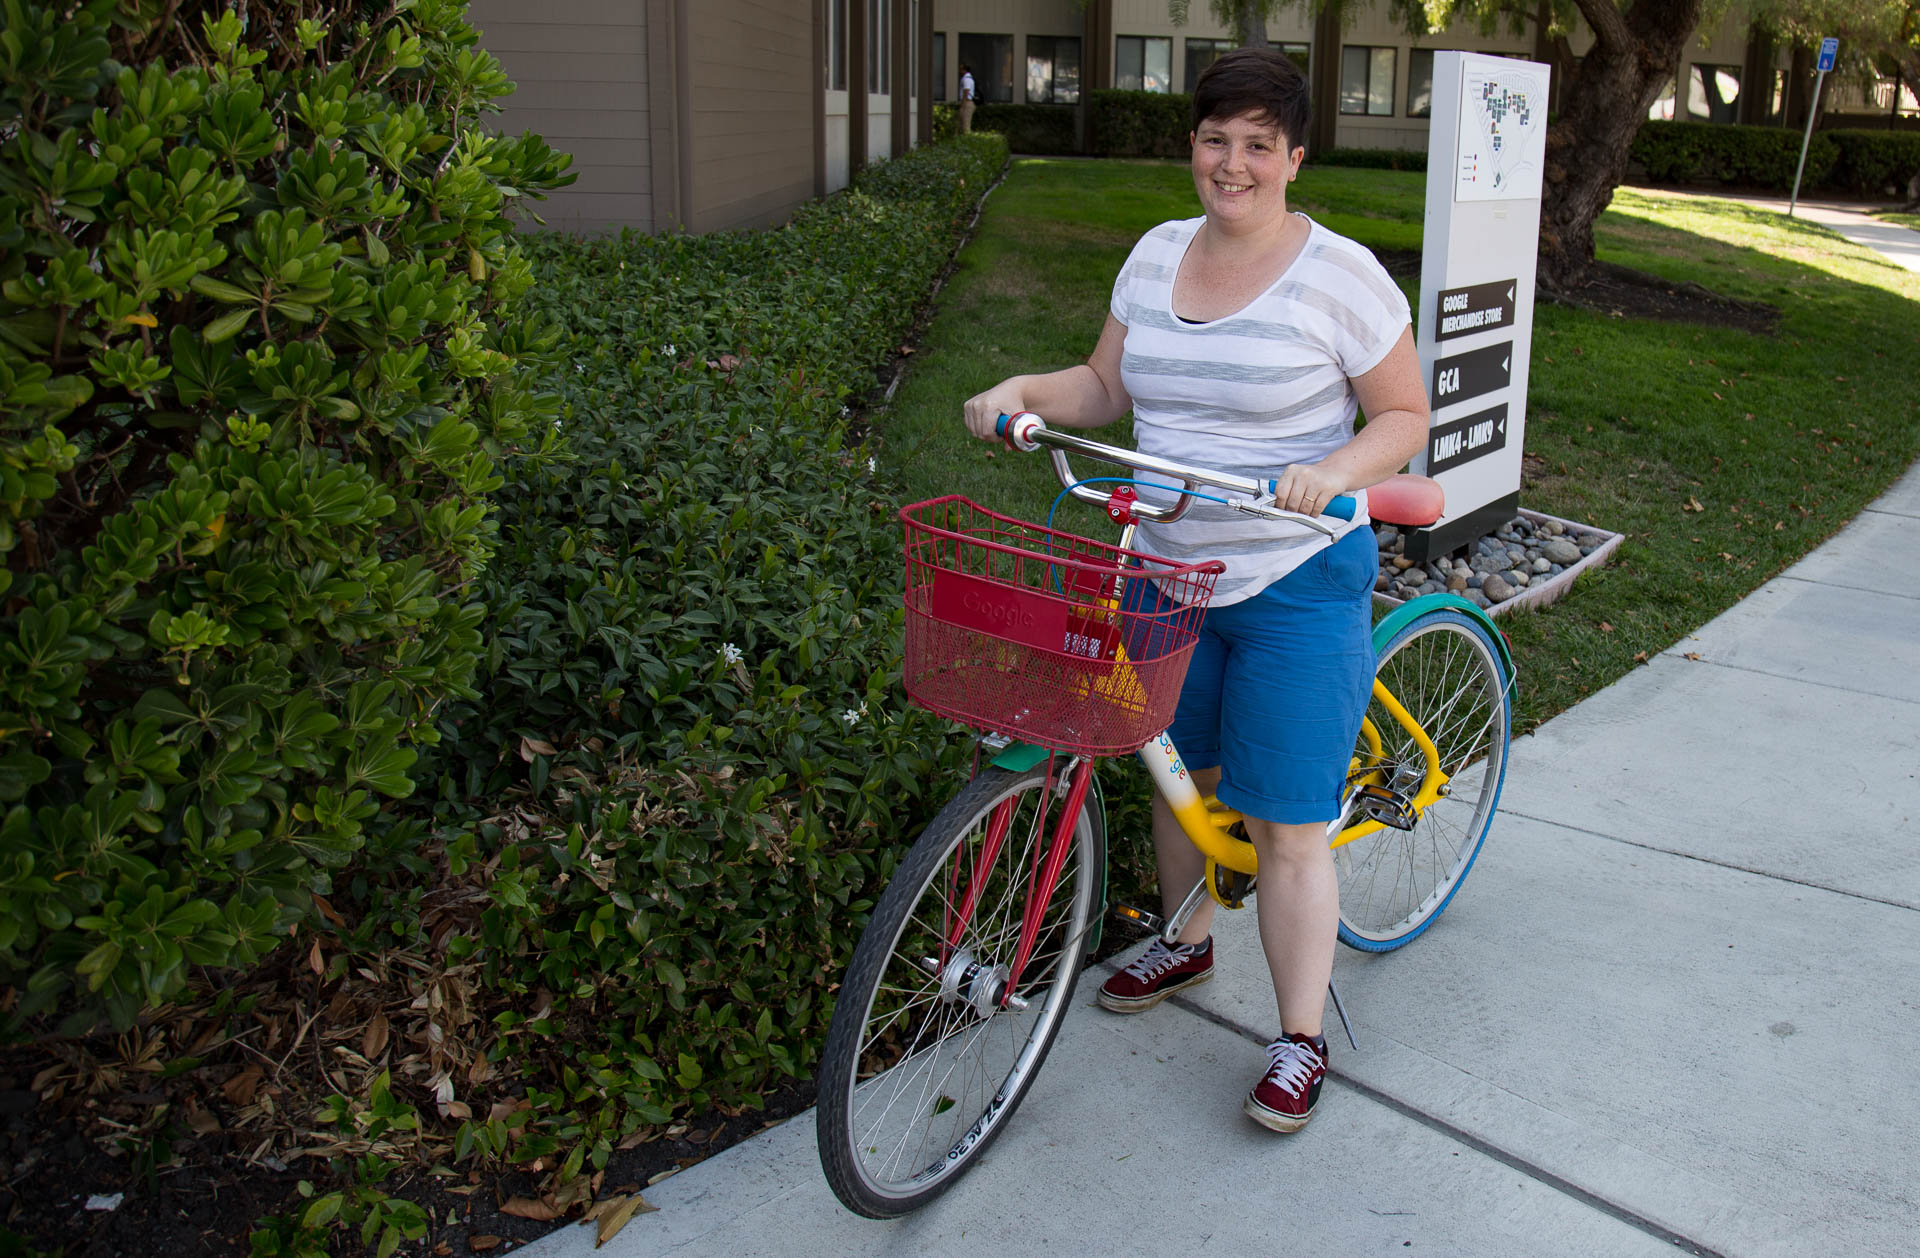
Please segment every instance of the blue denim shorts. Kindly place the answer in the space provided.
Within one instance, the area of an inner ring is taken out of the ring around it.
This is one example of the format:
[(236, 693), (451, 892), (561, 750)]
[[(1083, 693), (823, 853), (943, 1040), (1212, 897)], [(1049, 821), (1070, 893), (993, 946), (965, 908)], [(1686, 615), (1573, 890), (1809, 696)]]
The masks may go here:
[[(1371, 595), (1377, 572), (1377, 549), (1371, 529), (1356, 529), (1250, 599), (1207, 610), (1169, 734), (1189, 770), (1222, 769), (1219, 799), (1242, 813), (1285, 825), (1328, 821), (1338, 818), (1348, 768), (1370, 694), (1376, 662), (1371, 633)], [(1129, 590), (1154, 591), (1151, 582), (1134, 581)]]

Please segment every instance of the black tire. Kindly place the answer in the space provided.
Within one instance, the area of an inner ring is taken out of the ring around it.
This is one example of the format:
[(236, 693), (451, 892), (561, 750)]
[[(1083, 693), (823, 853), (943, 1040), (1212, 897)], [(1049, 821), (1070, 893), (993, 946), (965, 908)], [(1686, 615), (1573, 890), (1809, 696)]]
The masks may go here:
[[(1383, 953), (1406, 945), (1433, 925), (1466, 878), (1493, 822), (1504, 777), (1510, 736), (1512, 682), (1492, 633), (1477, 619), (1453, 608), (1440, 608), (1409, 621), (1380, 648), (1376, 674), (1433, 740), (1448, 781), (1449, 794), (1425, 809), (1409, 831), (1385, 828), (1334, 849), (1340, 887), (1340, 941), (1358, 950)], [(1407, 793), (1416, 785), (1425, 764), (1419, 748), (1375, 697), (1367, 712), (1383, 743), (1376, 757), (1363, 737), (1356, 752), (1357, 770)]]
[[(997, 1137), (1025, 1095), (1059, 1031), (1091, 943), (1091, 923), (1103, 896), (1105, 826), (1095, 792), (1089, 791), (1033, 950), (1014, 995), (1028, 1003), (1024, 1011), (1000, 1007), (996, 999), (1019, 941), (1028, 878), (1059, 819), (1061, 800), (1047, 801), (1045, 767), (1018, 772), (991, 768), (971, 782), (933, 820), (893, 876), (861, 937), (838, 996), (818, 1077), (817, 1136), (823, 1171), (845, 1207), (868, 1218), (894, 1218), (921, 1207), (951, 1187)], [(985, 891), (956, 949), (944, 950), (943, 913), (962, 904), (976, 879)], [(995, 817), (1004, 808), (1005, 839), (983, 874), (977, 868)]]

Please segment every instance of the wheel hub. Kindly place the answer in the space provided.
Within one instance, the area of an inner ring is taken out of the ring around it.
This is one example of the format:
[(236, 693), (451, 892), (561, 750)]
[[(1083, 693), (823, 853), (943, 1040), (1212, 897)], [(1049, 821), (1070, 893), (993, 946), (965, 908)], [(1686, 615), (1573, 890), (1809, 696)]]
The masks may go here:
[(983, 1018), (992, 1016), (1004, 1007), (1019, 1011), (1028, 1008), (1027, 1000), (1008, 994), (1010, 970), (1006, 965), (984, 965), (966, 949), (956, 949), (944, 966), (935, 957), (923, 957), (919, 963), (926, 972), (938, 978), (940, 985), (938, 998), (941, 1003), (963, 1003), (969, 1005)]

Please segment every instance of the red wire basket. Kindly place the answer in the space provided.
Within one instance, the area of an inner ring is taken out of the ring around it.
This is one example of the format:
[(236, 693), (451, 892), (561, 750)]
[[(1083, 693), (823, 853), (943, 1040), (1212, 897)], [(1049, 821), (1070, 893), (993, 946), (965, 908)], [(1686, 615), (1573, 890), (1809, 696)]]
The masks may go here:
[(1216, 561), (1185, 565), (999, 515), (959, 495), (903, 507), (905, 558), (905, 688), (914, 703), (961, 723), (1060, 751), (1092, 755), (1132, 753), (1170, 725), (1203, 614), (1223, 565)]

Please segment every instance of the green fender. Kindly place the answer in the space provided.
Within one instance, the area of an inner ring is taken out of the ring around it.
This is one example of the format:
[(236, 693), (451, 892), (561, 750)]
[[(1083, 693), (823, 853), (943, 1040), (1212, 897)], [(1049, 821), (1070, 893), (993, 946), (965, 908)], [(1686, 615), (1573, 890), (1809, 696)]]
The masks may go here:
[(1441, 609), (1455, 610), (1480, 623), (1494, 640), (1511, 686), (1517, 676), (1510, 646), (1504, 634), (1486, 611), (1465, 598), (1449, 593), (1438, 593), (1419, 597), (1404, 603), (1395, 609), (1376, 625), (1373, 632), (1373, 642), (1376, 652), (1382, 651), (1399, 631), (1422, 615)]

